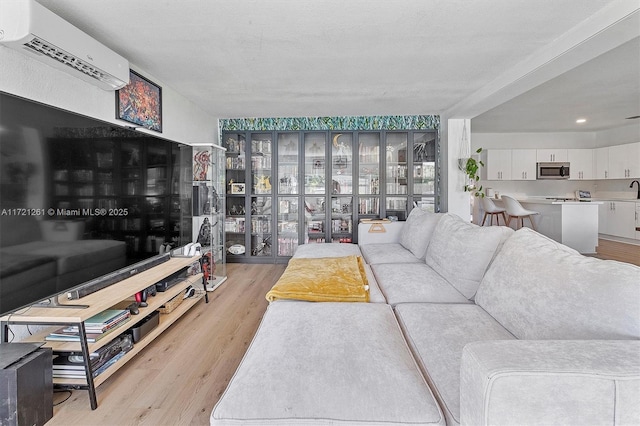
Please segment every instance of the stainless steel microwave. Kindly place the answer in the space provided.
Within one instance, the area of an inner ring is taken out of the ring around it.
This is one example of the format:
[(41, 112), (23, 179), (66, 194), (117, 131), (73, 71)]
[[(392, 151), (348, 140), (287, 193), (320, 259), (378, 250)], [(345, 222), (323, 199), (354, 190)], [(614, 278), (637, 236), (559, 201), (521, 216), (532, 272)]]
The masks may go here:
[(569, 179), (570, 175), (570, 162), (538, 162), (537, 165), (537, 179)]

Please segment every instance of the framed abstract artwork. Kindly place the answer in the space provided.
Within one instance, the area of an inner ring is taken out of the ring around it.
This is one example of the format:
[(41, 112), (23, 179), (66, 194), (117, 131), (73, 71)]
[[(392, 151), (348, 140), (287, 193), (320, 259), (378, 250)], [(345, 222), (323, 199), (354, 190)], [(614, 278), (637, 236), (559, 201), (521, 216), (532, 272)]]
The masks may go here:
[(162, 133), (162, 91), (161, 87), (132, 70), (130, 70), (130, 81), (128, 85), (123, 88), (116, 91), (116, 118), (125, 121)]

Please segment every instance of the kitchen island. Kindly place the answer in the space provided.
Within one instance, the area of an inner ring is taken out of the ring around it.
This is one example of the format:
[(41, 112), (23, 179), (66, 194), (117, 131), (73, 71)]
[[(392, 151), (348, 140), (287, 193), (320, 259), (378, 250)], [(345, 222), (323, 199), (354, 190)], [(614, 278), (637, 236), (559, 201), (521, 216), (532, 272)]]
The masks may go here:
[[(554, 240), (573, 248), (583, 254), (595, 254), (598, 241), (598, 206), (603, 202), (595, 201), (581, 201), (561, 198), (531, 197), (526, 198), (516, 197), (525, 209), (540, 212), (532, 217), (537, 231)], [(495, 200), (497, 206), (504, 207), (500, 198)], [(515, 229), (516, 221), (512, 219), (511, 226)], [(527, 221), (525, 218), (525, 226)]]

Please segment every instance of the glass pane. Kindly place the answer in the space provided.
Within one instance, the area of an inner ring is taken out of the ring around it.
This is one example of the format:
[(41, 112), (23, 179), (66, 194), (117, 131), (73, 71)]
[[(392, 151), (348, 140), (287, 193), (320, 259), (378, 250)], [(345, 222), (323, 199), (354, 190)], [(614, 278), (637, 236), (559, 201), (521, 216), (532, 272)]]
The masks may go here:
[(271, 197), (251, 197), (251, 256), (271, 256), (272, 234), (271, 223), (272, 225), (272, 214)]
[(386, 149), (386, 194), (407, 194), (407, 143), (408, 137), (407, 133), (387, 133)]
[(353, 223), (352, 218), (353, 214), (353, 201), (352, 197), (331, 197), (331, 224), (332, 242), (348, 243), (352, 243), (352, 233)]
[(246, 167), (245, 154), (245, 134), (227, 134), (224, 143), (227, 149), (226, 154), (226, 178), (228, 187), (226, 191), (230, 194), (236, 194), (240, 193), (244, 194), (245, 172)]
[(298, 245), (298, 197), (278, 197), (278, 219), (277, 256), (292, 256)]
[(305, 194), (325, 194), (325, 161), (326, 133), (304, 133), (305, 165)]
[(432, 197), (414, 197), (413, 206), (431, 212), (435, 212), (435, 207), (434, 198)]
[(353, 176), (353, 133), (346, 134), (340, 133), (332, 133), (331, 158), (332, 183), (331, 188), (331, 194), (353, 194), (352, 184)]
[(380, 204), (379, 206), (380, 201), (379, 197), (364, 197), (359, 197), (358, 215), (370, 215), (379, 216), (380, 210)]
[(386, 197), (386, 211), (387, 217), (392, 216), (396, 216), (400, 220), (406, 220), (407, 214), (407, 197)]
[(306, 230), (305, 239), (305, 243), (325, 242), (325, 233), (326, 229), (325, 224), (325, 200), (323, 196), (317, 197), (309, 196), (311, 197), (305, 197), (305, 226)]
[(263, 134), (252, 134), (251, 139), (251, 164), (252, 186), (252, 194), (269, 194), (272, 192), (271, 185), (272, 139), (271, 133), (265, 133)]
[(246, 136), (242, 133), (226, 133), (224, 140), (224, 146), (228, 149), (225, 153), (225, 182), (227, 191), (224, 226), (226, 254), (229, 259), (246, 256), (245, 237), (246, 224), (245, 207), (246, 161)]
[(359, 194), (379, 194), (379, 180), (380, 160), (379, 156), (380, 144), (380, 133), (365, 133), (358, 136), (359, 140), (358, 148), (359, 152)]
[(299, 133), (282, 133), (278, 135), (278, 194), (299, 194), (298, 181), (299, 144)]
[(358, 173), (358, 192), (360, 196), (358, 200), (358, 215), (379, 216), (380, 214), (379, 197), (369, 197), (365, 195), (375, 195), (380, 194), (380, 133), (360, 133), (358, 136), (358, 157), (359, 162)]
[(414, 133), (414, 161), (413, 163), (414, 195), (427, 195), (433, 197), (435, 193), (436, 137), (435, 133), (417, 133)]

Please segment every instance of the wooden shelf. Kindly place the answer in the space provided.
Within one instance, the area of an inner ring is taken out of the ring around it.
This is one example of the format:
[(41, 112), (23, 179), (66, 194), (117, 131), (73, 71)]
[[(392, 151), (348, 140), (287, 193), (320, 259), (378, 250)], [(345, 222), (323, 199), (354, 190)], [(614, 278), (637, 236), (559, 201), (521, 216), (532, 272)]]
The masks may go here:
[(186, 267), (199, 260), (199, 256), (192, 257), (175, 257), (148, 270), (144, 271), (96, 292), (76, 300), (58, 300), (61, 305), (86, 305), (86, 308), (58, 308), (34, 306), (19, 314), (14, 314), (0, 318), (0, 321), (39, 324), (61, 324), (82, 322), (128, 298), (132, 297), (138, 292), (143, 290), (160, 281), (164, 278)]
[[(94, 385), (98, 386), (104, 382), (120, 368), (152, 342), (156, 338), (160, 335), (170, 326), (175, 322), (194, 305), (204, 298), (204, 291), (191, 298), (186, 299), (173, 311), (167, 314), (160, 314), (160, 323), (151, 331), (138, 342), (134, 344), (133, 348), (120, 359), (99, 375), (94, 378)], [(53, 380), (54, 384), (62, 384), (72, 386), (78, 385), (83, 386), (87, 386), (87, 381), (82, 379), (62, 378), (55, 377)], [(142, 309), (140, 314), (142, 316)]]
[(147, 316), (157, 310), (174, 297), (182, 295), (188, 286), (193, 286), (197, 291), (195, 296), (185, 299), (172, 311), (166, 314), (160, 313), (159, 324), (134, 345), (132, 349), (99, 375), (93, 379), (65, 378), (53, 377), (53, 383), (58, 386), (65, 386), (85, 388), (89, 391), (92, 409), (97, 408), (95, 388), (106, 380), (160, 335), (206, 295), (206, 290), (202, 283), (203, 277), (202, 273), (186, 277), (166, 291), (157, 293), (147, 298), (148, 307), (139, 307), (139, 314), (130, 316), (130, 319), (97, 341), (91, 343), (85, 342), (45, 341), (46, 336), (54, 330), (64, 325), (80, 324), (95, 315), (108, 309), (122, 309), (135, 300), (134, 295), (139, 292), (199, 261), (200, 255), (191, 257), (174, 257), (163, 263), (77, 300), (65, 301), (67, 305), (84, 305), (84, 308), (61, 308), (34, 306), (20, 313), (0, 318), (3, 324), (40, 324), (53, 325), (23, 340), (27, 342), (45, 342), (44, 346), (52, 348), (54, 354), (81, 353), (85, 359), (89, 359), (89, 354), (98, 350), (139, 323)]

